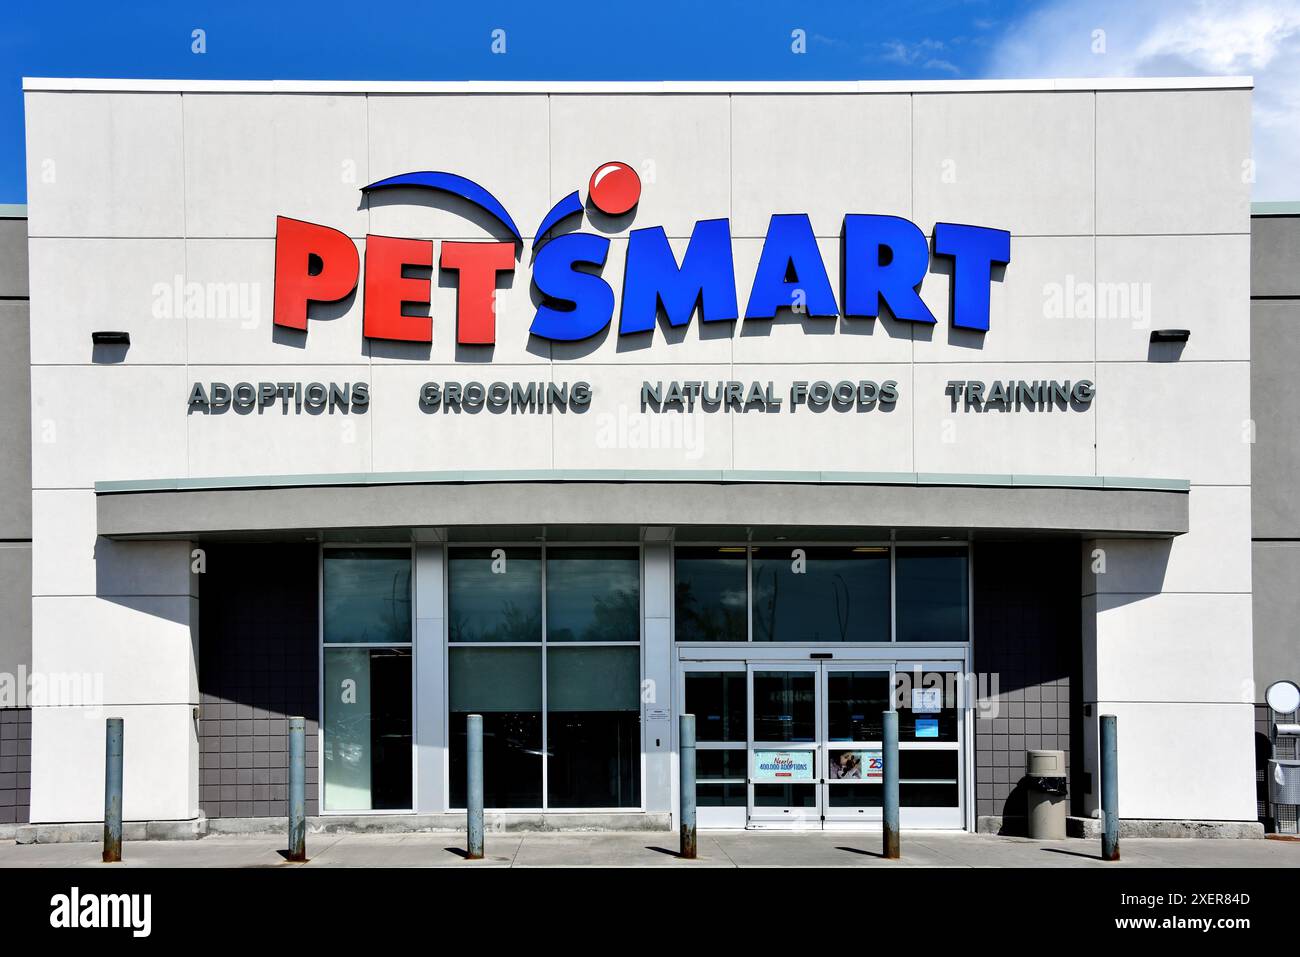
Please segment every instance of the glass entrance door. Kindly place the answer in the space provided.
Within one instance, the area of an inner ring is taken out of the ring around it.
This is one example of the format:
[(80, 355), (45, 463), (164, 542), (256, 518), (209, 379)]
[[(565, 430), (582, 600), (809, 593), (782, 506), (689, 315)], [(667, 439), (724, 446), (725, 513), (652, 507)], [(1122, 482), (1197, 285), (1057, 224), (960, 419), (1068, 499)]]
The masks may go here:
[(824, 740), (820, 666), (816, 664), (800, 665), (751, 664), (749, 668), (751, 724), (749, 767), (749, 824), (758, 826), (764, 823), (810, 827), (821, 827), (821, 766), (820, 743)]
[(881, 820), (883, 799), (883, 763), (882, 759), (883, 713), (891, 707), (892, 669), (888, 666), (828, 664), (822, 666), (826, 730), (824, 752), (823, 820), (828, 824), (838, 822), (856, 825), (878, 824)]
[(891, 707), (892, 665), (820, 663), (779, 665), (749, 663), (752, 709), (749, 827), (818, 827), (837, 822), (847, 826), (869, 826), (880, 823), (883, 790), (882, 713)]
[(696, 716), (698, 823), (704, 828), (879, 828), (883, 801), (883, 711), (899, 710), (900, 822), (904, 828), (963, 828), (964, 718), (956, 688), (962, 669), (960, 662), (850, 661), (732, 661), (684, 663), (682, 674), (683, 710)]
[(747, 666), (750, 698), (748, 809), (747, 827), (879, 827), (883, 813), (883, 712), (896, 708), (899, 714), (900, 825), (909, 828), (962, 828), (963, 718), (956, 684), (962, 668), (956, 662), (854, 662), (766, 663), (750, 661)]

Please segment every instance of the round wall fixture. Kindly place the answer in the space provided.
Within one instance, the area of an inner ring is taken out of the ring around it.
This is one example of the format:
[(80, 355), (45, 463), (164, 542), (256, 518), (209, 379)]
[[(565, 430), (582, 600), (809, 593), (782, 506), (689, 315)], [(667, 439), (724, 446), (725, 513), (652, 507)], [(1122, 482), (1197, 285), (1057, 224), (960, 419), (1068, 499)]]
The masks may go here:
[(1266, 702), (1273, 711), (1284, 714), (1292, 713), (1300, 709), (1300, 687), (1291, 681), (1284, 680), (1273, 683), (1267, 688), (1265, 696)]

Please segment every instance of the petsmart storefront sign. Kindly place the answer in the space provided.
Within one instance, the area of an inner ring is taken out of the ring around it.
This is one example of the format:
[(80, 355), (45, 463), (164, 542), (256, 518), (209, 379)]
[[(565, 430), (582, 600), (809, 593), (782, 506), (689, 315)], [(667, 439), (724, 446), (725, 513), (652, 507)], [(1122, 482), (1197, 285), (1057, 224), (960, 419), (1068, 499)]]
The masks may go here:
[[(365, 338), (432, 343), (432, 317), (406, 314), (404, 307), (429, 304), (431, 278), (405, 274), (410, 269), (437, 267), (458, 274), (456, 341), (462, 345), (492, 345), (497, 337), (493, 297), (498, 275), (513, 273), (523, 252), (523, 235), (503, 204), (484, 187), (452, 172), (420, 171), (390, 177), (363, 187), (364, 194), (401, 188), (450, 194), (473, 206), (511, 236), (509, 240), (481, 242), (443, 241), (371, 235), (366, 236), (364, 275), (356, 246), (345, 233), (329, 226), (280, 217), (276, 227), (274, 324), (306, 332), (310, 304), (340, 301), (362, 286)], [(556, 203), (537, 227), (532, 247), (531, 280), (540, 300), (528, 332), (553, 341), (580, 341), (607, 330), (618, 306), (618, 334), (628, 336), (651, 332), (661, 308), (671, 326), (687, 326), (697, 309), (704, 324), (740, 319), (729, 219), (698, 220), (679, 263), (662, 225), (630, 230), (622, 288), (620, 297), (599, 273), (609, 255), (610, 239), (592, 232), (574, 231), (546, 237), (553, 229), (592, 210), (614, 219), (633, 216), (642, 190), (637, 172), (623, 162), (599, 165), (590, 178), (585, 205), (577, 190)], [(841, 230), (842, 285), (834, 291), (807, 213), (772, 214), (743, 314), (745, 319), (772, 319), (783, 307), (815, 317), (877, 317), (883, 302), (900, 321), (934, 324), (937, 320), (917, 292), (929, 268), (931, 249), (925, 233), (915, 224), (898, 216), (847, 213)], [(1010, 262), (1010, 232), (981, 226), (939, 223), (933, 229), (933, 254), (951, 261), (953, 284), (951, 323), (958, 328), (988, 330), (990, 269)]]
[[(398, 196), (420, 202), (430, 193), (452, 197), (509, 239), (461, 241), (366, 235), (363, 266), (355, 241), (338, 228), (281, 216), (277, 219), (274, 272), (274, 325), (309, 334), (311, 306), (362, 294), (362, 334), (369, 339), (433, 344), (432, 274), (435, 268), (457, 275), (456, 345), (492, 347), (497, 341), (496, 289), (500, 277), (528, 268), (537, 304), (527, 332), (543, 340), (574, 343), (606, 332), (618, 312), (618, 336), (650, 336), (661, 313), (672, 327), (687, 327), (697, 312), (705, 325), (741, 319), (730, 222), (725, 218), (698, 220), (679, 261), (662, 225), (629, 230), (620, 292), (602, 277), (612, 240), (594, 232), (556, 230), (595, 216), (614, 227), (631, 223), (643, 190), (637, 172), (625, 162), (607, 162), (590, 174), (585, 201), (577, 189), (555, 204), (537, 226), (526, 264), (523, 233), (505, 206), (488, 189), (454, 172), (420, 171), (392, 176), (363, 187), (363, 194), (404, 189)], [(745, 320), (772, 320), (784, 309), (816, 319), (877, 318), (885, 305), (898, 321), (932, 325), (939, 321), (918, 293), (934, 256), (950, 262), (952, 326), (980, 333), (989, 331), (992, 270), (1011, 262), (1009, 231), (981, 226), (937, 222), (931, 242), (918, 225), (899, 216), (845, 213), (840, 238), (841, 284), (834, 289), (807, 213), (772, 214), (742, 313)], [(642, 411), (889, 410), (900, 396), (897, 381), (862, 378), (781, 381), (665, 379), (643, 381), (638, 403)], [(301, 413), (364, 411), (371, 399), (369, 382), (194, 382), (189, 395), (190, 409)], [(425, 382), (417, 399), (426, 412), (486, 408), (547, 412), (586, 408), (594, 393), (588, 381), (485, 381)], [(960, 380), (946, 386), (955, 410), (967, 411), (1086, 407), (1093, 395), (1093, 383), (1039, 380), (986, 383)]]

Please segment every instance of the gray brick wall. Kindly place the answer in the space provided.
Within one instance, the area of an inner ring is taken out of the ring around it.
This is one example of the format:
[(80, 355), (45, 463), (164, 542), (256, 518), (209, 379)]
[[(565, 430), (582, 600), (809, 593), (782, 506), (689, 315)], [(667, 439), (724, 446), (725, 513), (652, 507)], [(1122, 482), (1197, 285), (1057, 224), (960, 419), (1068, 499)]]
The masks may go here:
[(15, 709), (0, 709), (0, 824), (24, 824), (29, 822), (31, 767), (31, 709)]
[[(31, 666), (31, 508), (30, 375), (27, 222), (17, 207), (0, 208), (0, 343), (0, 437), (0, 563), (0, 671), (13, 677)], [(30, 769), (30, 713), (24, 709), (0, 710), (0, 824), (26, 823)]]
[(317, 814), (317, 711), (318, 663), (317, 548), (313, 545), (224, 545), (207, 548), (207, 571), (200, 581), (200, 806), (209, 817), (270, 817), (287, 815), (288, 716), (299, 713), (307, 718), (307, 814)]
[[(975, 718), (976, 815), (1004, 817), (1012, 830), (1025, 815), (1024, 756), (1027, 749), (1058, 749), (1066, 751), (1067, 770), (1083, 766), (1075, 752), (1081, 742), (1072, 687), (1076, 687), (1081, 663), (1079, 576), (1080, 550), (1077, 542), (1017, 543), (978, 543), (974, 550), (974, 668), (978, 674), (998, 675), (1000, 708), (994, 718)], [(1073, 803), (1079, 799), (1081, 784), (1071, 771), (1069, 784)]]

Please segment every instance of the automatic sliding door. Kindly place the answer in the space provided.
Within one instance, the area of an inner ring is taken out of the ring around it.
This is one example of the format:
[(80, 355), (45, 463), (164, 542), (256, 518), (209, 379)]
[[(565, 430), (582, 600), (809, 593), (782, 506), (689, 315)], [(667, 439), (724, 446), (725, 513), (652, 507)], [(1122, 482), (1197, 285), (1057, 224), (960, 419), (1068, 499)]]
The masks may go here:
[(964, 670), (959, 662), (786, 662), (753, 660), (683, 662), (680, 691), (684, 710), (697, 718), (696, 786), (699, 826), (718, 828), (879, 827), (883, 794), (883, 713), (895, 707), (899, 713), (900, 818), (904, 828), (962, 828), (965, 782), (963, 699), (958, 684)]
[(750, 823), (756, 827), (797, 824), (819, 827), (821, 818), (820, 799), (819, 743), (822, 735), (818, 692), (820, 669), (818, 665), (795, 666), (751, 664), (749, 668), (751, 713), (750, 786)]
[(824, 765), (826, 769), (823, 793), (824, 820), (829, 824), (837, 822), (860, 825), (880, 822), (883, 797), (882, 713), (890, 708), (892, 677), (890, 669), (868, 670), (863, 666), (840, 666), (824, 665), (825, 739)]

